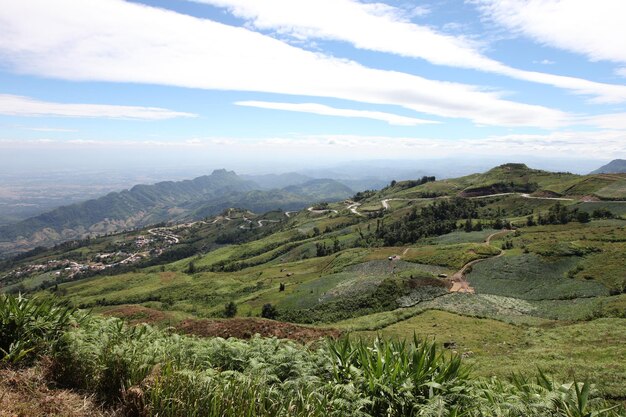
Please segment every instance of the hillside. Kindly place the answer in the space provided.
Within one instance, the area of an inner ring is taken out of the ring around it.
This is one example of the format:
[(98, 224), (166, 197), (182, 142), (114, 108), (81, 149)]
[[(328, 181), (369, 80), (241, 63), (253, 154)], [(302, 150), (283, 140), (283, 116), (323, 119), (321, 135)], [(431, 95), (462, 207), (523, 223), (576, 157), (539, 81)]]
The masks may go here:
[(621, 173), (626, 173), (626, 160), (622, 159), (616, 159), (590, 173), (593, 174), (600, 174)]
[(303, 184), (313, 179), (313, 178), (294, 172), (282, 174), (245, 175), (241, 175), (242, 178), (253, 182), (259, 186), (262, 190), (281, 189), (293, 185)]
[(473, 174), (462, 177), (415, 185), (410, 181), (400, 181), (393, 187), (388, 187), (382, 190), (380, 195), (398, 198), (444, 196), (479, 197), (495, 194), (518, 193), (537, 197), (570, 198), (580, 198), (600, 200), (626, 200), (626, 174), (610, 174), (578, 175), (565, 172), (554, 172), (532, 169), (523, 164), (510, 163), (496, 167), (484, 173)]
[[(626, 352), (621, 344), (626, 326), (626, 244), (626, 201), (589, 199), (589, 194), (562, 194), (576, 186), (594, 188), (597, 177), (533, 170), (517, 164), (507, 164), (484, 173), (437, 182), (431, 177), (397, 182), (379, 191), (361, 194), (359, 200), (320, 204), (296, 212), (285, 209), (258, 215), (245, 208), (228, 209), (208, 219), (123, 233), (33, 252), (0, 264), (0, 283), (5, 291), (35, 294), (135, 322), (147, 322), (206, 337), (251, 337), (256, 333), (297, 338), (305, 332), (296, 325), (331, 334), (338, 330), (369, 341), (378, 335), (411, 340), (415, 334), (461, 354), (479, 376), (505, 378), (512, 372), (533, 372), (537, 367), (561, 380), (592, 380), (607, 397), (618, 401), (626, 396)], [(330, 188), (329, 182), (303, 187), (310, 190)], [(275, 326), (256, 317), (284, 322)], [(523, 188), (529, 183), (538, 185), (534, 192)]]
[(302, 184), (289, 186), (282, 189), (273, 189), (268, 191), (256, 190), (243, 193), (233, 194), (216, 199), (208, 203), (202, 203), (195, 206), (191, 206), (192, 210), (191, 218), (197, 219), (210, 216), (230, 207), (245, 208), (257, 213), (280, 209), (288, 211), (296, 211), (315, 203), (324, 201), (333, 202), (347, 198), (353, 194), (352, 190), (346, 186), (334, 180), (311, 180)]
[(112, 193), (100, 198), (59, 208), (14, 224), (0, 227), (0, 254), (31, 249), (36, 246), (45, 246), (64, 241), (116, 232), (166, 221), (195, 220), (216, 214), (229, 207), (244, 207), (257, 212), (263, 212), (275, 209), (296, 210), (319, 201), (336, 201), (352, 195), (351, 189), (333, 180), (312, 180), (285, 188), (266, 191), (258, 190), (259, 186), (248, 180), (244, 180), (232, 171), (216, 170), (211, 175), (178, 182), (167, 181), (151, 185), (138, 185), (118, 193)]

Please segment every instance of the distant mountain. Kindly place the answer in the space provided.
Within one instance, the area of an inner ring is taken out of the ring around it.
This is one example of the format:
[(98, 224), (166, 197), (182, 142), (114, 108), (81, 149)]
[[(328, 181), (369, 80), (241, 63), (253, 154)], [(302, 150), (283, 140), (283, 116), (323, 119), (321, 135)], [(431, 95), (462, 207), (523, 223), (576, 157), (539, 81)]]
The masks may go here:
[(294, 185), (284, 188), (285, 191), (307, 197), (312, 201), (330, 200), (331, 201), (340, 200), (348, 197), (354, 194), (353, 190), (349, 187), (336, 180), (330, 179), (315, 179), (299, 185)]
[(211, 216), (229, 207), (244, 208), (259, 213), (280, 209), (289, 211), (301, 209), (311, 204), (322, 201), (332, 202), (346, 199), (355, 193), (350, 188), (334, 180), (327, 179), (312, 180), (300, 185), (293, 185), (282, 189), (264, 190), (255, 190), (235, 195), (226, 196), (222, 198), (213, 200), (207, 203), (196, 205), (193, 212), (193, 217), (200, 218)]
[(289, 186), (302, 184), (312, 180), (313, 178), (305, 175), (293, 172), (280, 174), (249, 175), (241, 175), (241, 178), (252, 181), (260, 186), (260, 188), (268, 190), (273, 189), (281, 189)]
[(590, 173), (593, 174), (619, 173), (626, 173), (626, 160), (622, 159), (616, 159)]
[(171, 181), (160, 182), (153, 185), (137, 185), (128, 190), (110, 193), (105, 196), (80, 203), (61, 207), (15, 224), (0, 227), (0, 252), (13, 246), (31, 247), (35, 245), (45, 245), (65, 240), (78, 238), (93, 234), (102, 234), (154, 223), (170, 219), (187, 211), (186, 206), (198, 202), (219, 198), (232, 194), (246, 192), (258, 187), (254, 182), (244, 180), (231, 171), (215, 170), (211, 175), (199, 177), (195, 179), (175, 182)]
[[(318, 201), (337, 201), (348, 197), (354, 193), (350, 188), (334, 180), (312, 180), (280, 189), (260, 190), (256, 183), (242, 178), (232, 171), (216, 170), (211, 175), (199, 177), (193, 180), (161, 182), (153, 185), (137, 185), (128, 190), (111, 193), (100, 198), (58, 208), (49, 212), (13, 224), (0, 227), (0, 254), (29, 249), (38, 246), (44, 246), (68, 240), (116, 232), (166, 221), (196, 219), (214, 215), (227, 208), (237, 207), (259, 212), (264, 212), (280, 208), (284, 210), (297, 210)], [(273, 179), (280, 183), (278, 176)]]

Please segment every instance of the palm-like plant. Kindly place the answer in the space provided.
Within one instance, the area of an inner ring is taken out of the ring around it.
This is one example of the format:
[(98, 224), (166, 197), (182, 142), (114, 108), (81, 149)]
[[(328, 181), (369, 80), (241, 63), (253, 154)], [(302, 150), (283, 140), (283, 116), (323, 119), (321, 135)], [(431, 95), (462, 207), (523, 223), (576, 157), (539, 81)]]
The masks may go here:
[(45, 353), (67, 328), (74, 321), (78, 319), (74, 309), (58, 305), (51, 301), (32, 298), (28, 299), (21, 296), (5, 295), (0, 295), (0, 362), (13, 363), (30, 360), (39, 354)]

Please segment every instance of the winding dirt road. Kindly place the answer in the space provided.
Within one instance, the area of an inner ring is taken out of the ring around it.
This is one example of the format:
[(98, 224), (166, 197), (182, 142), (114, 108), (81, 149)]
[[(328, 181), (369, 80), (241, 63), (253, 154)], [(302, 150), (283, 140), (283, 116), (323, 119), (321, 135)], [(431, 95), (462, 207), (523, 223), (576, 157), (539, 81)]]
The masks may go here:
[(437, 198), (416, 198), (412, 199), (406, 198), (388, 198), (390, 199), (385, 199), (381, 200), (381, 203), (383, 207), (383, 209), (388, 210), (390, 207), (388, 202), (391, 201), (419, 201), (434, 200)]
[(323, 214), (329, 212), (336, 213), (334, 214), (338, 213), (338, 211), (334, 209), (327, 209), (317, 210), (313, 208), (315, 207), (308, 207), (307, 210), (312, 213), (319, 214)]
[(524, 198), (531, 199), (547, 200), (562, 201), (576, 201), (572, 198), (558, 197), (545, 197), (531, 196), (530, 194), (526, 193), (506, 192), (508, 193), (502, 193), (486, 195), (482, 196), (470, 197), (470, 199), (481, 199), (493, 197), (512, 195), (518, 195)]
[[(501, 256), (506, 252), (501, 249), (499, 254), (492, 257), (477, 259), (469, 262), (464, 265), (460, 270), (453, 274), (450, 280), (452, 282), (452, 286), (449, 291), (451, 292), (474, 293), (474, 289), (470, 286), (467, 280), (465, 275), (468, 269), (472, 266), (480, 262), (484, 261), (488, 259), (496, 258)], [(505, 234), (511, 232), (511, 230), (503, 230), (493, 233), (488, 236), (483, 244), (485, 245), (489, 245), (492, 238), (496, 236), (501, 234)]]
[(347, 210), (348, 209), (354, 214), (359, 216), (363, 216), (363, 214), (357, 211), (357, 208), (362, 204), (357, 202), (353, 202), (347, 206)]

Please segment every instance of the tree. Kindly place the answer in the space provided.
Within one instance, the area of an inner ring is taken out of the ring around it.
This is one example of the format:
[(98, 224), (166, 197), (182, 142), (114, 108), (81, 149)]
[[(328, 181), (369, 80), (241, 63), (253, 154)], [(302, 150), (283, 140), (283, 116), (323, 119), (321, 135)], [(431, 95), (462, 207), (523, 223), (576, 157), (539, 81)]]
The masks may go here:
[(285, 291), (285, 285), (284, 283), (280, 283), (279, 288), (279, 292), (281, 292)]
[(606, 218), (606, 219), (615, 217), (613, 213), (609, 210), (607, 209), (602, 208), (598, 209), (595, 209), (592, 214), (591, 218)]
[(338, 239), (336, 238), (335, 237), (333, 244), (333, 253), (339, 252), (341, 250), (341, 246)]
[(196, 269), (195, 264), (192, 260), (188, 265), (187, 272), (188, 274), (192, 274), (196, 272)]
[(261, 317), (269, 319), (275, 319), (278, 315), (276, 308), (269, 303), (263, 305), (261, 313)]
[(590, 222), (590, 216), (588, 212), (584, 212), (580, 211), (576, 214), (577, 221), (581, 223), (586, 223)]
[(526, 225), (530, 227), (531, 226), (535, 226), (536, 224), (535, 220), (534, 219), (533, 215), (529, 215), (527, 218)]
[(237, 308), (236, 304), (232, 301), (228, 302), (230, 303), (225, 304), (224, 311), (224, 317), (228, 317), (229, 318), (234, 317), (237, 313)]
[(465, 232), (469, 232), (473, 231), (473, 224), (471, 219), (467, 219), (465, 223), (464, 228)]

